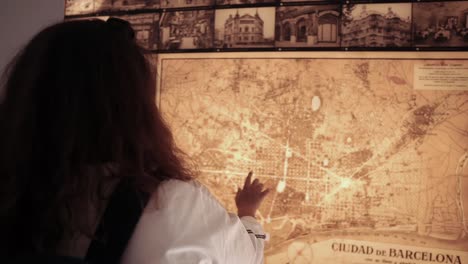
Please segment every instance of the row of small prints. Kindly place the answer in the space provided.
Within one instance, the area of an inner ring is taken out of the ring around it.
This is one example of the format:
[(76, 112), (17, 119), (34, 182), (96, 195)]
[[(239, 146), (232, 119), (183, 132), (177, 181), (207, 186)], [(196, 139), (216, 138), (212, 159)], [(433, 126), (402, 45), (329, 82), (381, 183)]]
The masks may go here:
[(115, 11), (124, 11), (148, 9), (192, 8), (201, 7), (220, 7), (218, 8), (241, 6), (247, 7), (280, 5), (299, 4), (317, 4), (356, 3), (364, 3), (407, 2), (418, 2), (433, 1), (431, 0), (403, 0), (399, 1), (385, 0), (65, 0), (65, 15), (70, 16), (95, 13), (96, 14), (105, 13)]
[[(260, 49), (283, 48), (287, 49), (320, 48), (351, 48), (355, 47), (372, 48), (409, 48), (413, 47), (426, 48), (468, 48), (468, 1), (445, 1), (443, 2), (397, 3), (392, 2), (384, 3), (316, 4), (303, 4), (279, 6), (245, 7), (240, 8), (164, 10), (159, 12), (125, 13), (116, 16), (130, 22), (135, 30), (137, 38), (141, 45), (150, 50), (163, 51), (225, 49)], [(85, 16), (78, 19), (88, 19), (98, 16)]]

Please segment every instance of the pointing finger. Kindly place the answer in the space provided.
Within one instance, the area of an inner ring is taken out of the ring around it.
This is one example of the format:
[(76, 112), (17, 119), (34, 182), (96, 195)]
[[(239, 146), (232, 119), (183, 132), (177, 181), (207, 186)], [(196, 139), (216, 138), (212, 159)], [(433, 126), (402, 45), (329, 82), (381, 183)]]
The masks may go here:
[(250, 186), (251, 184), (251, 180), (253, 173), (251, 170), (248, 174), (247, 178), (245, 179), (244, 188), (244, 189)]

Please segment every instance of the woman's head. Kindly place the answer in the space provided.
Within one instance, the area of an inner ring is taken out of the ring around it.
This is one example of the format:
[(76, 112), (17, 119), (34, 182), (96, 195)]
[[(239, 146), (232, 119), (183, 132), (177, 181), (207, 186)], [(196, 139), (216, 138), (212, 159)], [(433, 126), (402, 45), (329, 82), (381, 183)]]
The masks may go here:
[[(0, 104), (0, 218), (4, 227), (17, 227), (7, 239), (17, 238), (20, 248), (38, 246), (48, 251), (66, 230), (66, 226), (76, 213), (73, 197), (92, 196), (91, 191), (105, 183), (104, 176), (86, 173), (87, 168), (97, 168), (110, 164), (115, 170), (114, 178), (129, 178), (136, 185), (150, 192), (163, 180), (172, 178), (189, 179), (190, 175), (180, 158), (178, 149), (174, 146), (172, 134), (164, 123), (155, 105), (155, 86), (154, 75), (142, 49), (135, 43), (133, 31), (124, 21), (113, 19), (106, 22), (99, 20), (87, 20), (64, 22), (47, 28), (34, 37), (30, 42), (16, 57), (6, 71), (2, 82)], [(28, 246), (28, 239), (35, 243)]]

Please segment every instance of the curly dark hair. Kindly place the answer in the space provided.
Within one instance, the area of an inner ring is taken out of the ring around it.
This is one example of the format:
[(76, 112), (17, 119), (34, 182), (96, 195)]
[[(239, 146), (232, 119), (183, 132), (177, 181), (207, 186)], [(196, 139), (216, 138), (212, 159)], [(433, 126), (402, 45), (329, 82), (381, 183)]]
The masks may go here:
[[(48, 254), (53, 252), (65, 235), (75, 232), (90, 233), (80, 225), (80, 219), (86, 217), (86, 201), (99, 202), (109, 179), (130, 180), (135, 189), (149, 193), (153, 192), (161, 182), (170, 179), (189, 180), (193, 176), (185, 162), (184, 154), (175, 146), (172, 134), (159, 112), (155, 103), (156, 90), (154, 77), (155, 73), (147, 59), (145, 52), (133, 39), (133, 30), (120, 25), (99, 20), (80, 20), (64, 22), (48, 27), (34, 37), (8, 66), (3, 76), (0, 88), (0, 202), (0, 225), (3, 229), (0, 247), (1, 255), (14, 257), (23, 254)], [(94, 168), (110, 168), (111, 173), (88, 173)]]

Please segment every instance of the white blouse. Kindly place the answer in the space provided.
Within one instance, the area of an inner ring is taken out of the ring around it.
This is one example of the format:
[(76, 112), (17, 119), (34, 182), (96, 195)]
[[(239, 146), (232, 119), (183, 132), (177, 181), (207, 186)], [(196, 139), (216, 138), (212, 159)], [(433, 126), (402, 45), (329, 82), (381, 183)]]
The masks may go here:
[(122, 258), (122, 264), (167, 264), (171, 263), (182, 264), (252, 264), (263, 263), (264, 242), (266, 237), (260, 224), (252, 217), (239, 217), (233, 214), (229, 214), (225, 209), (212, 195), (207, 188), (194, 180), (187, 182), (176, 180), (170, 180), (160, 185), (156, 193), (157, 199), (152, 198), (141, 216)]

